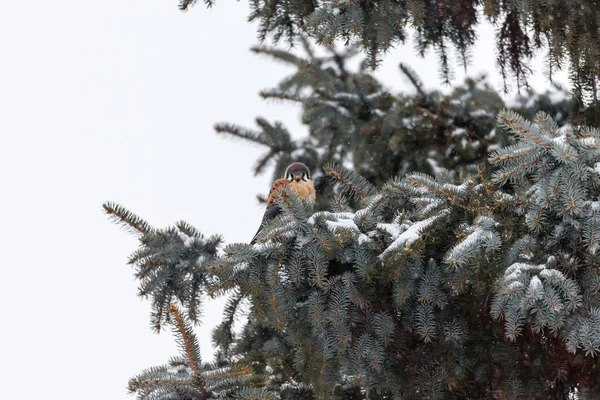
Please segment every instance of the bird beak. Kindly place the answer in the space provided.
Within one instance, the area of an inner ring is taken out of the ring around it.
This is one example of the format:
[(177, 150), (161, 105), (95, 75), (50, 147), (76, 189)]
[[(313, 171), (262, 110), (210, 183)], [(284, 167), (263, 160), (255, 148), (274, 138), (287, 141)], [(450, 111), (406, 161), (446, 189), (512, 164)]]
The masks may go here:
[(295, 174), (293, 175), (293, 179), (297, 182), (301, 181), (302, 179), (302, 175), (300, 172), (299, 174)]

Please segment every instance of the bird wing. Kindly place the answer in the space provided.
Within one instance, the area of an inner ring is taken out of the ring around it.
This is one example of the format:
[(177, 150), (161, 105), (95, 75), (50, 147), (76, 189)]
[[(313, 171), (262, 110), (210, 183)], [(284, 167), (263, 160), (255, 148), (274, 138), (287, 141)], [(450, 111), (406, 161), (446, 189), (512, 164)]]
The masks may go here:
[(277, 216), (281, 211), (281, 207), (275, 203), (274, 198), (276, 192), (284, 187), (289, 185), (289, 180), (282, 178), (273, 182), (270, 189), (267, 200), (266, 209), (260, 226), (258, 230), (249, 244), (254, 244), (257, 237), (261, 230), (263, 226), (267, 221), (271, 220)]
[(266, 203), (267, 210), (272, 206), (275, 204), (274, 201), (274, 197), (276, 192), (289, 185), (290, 182), (286, 179), (285, 178), (281, 178), (276, 180), (275, 180), (271, 186), (268, 196), (267, 201), (267, 205)]

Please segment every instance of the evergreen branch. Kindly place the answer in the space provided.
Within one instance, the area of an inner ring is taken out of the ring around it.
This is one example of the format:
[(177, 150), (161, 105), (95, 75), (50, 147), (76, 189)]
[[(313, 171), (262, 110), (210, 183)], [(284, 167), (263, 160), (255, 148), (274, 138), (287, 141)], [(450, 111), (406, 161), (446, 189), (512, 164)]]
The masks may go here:
[(369, 182), (355, 172), (341, 165), (335, 163), (331, 163), (323, 166), (323, 172), (337, 181), (343, 184), (347, 188), (349, 193), (359, 196), (364, 199), (370, 196), (377, 194), (376, 188)]
[(320, 85), (325, 86), (324, 90), (328, 90), (332, 92), (336, 90), (335, 86), (332, 81), (332, 76), (328, 71), (324, 71), (318, 66), (313, 63), (303, 62), (302, 67), (306, 72), (308, 74)]
[(250, 388), (243, 388), (235, 393), (235, 399), (254, 400), (276, 400), (277, 398), (274, 394), (266, 389)]
[(271, 159), (273, 159), (279, 152), (279, 150), (273, 150), (273, 149), (270, 151), (257, 161), (257, 162), (254, 168), (254, 172), (255, 176), (262, 172), (262, 171)]
[(253, 368), (246, 366), (237, 366), (237, 369), (231, 369), (220, 373), (210, 374), (206, 374), (204, 378), (207, 382), (231, 377), (249, 375), (253, 373)]
[(283, 186), (274, 193), (274, 200), (282, 209), (285, 213), (293, 217), (294, 220), (305, 232), (307, 228), (307, 221), (309, 217), (309, 205), (294, 194), (287, 186)]
[(234, 296), (229, 297), (225, 306), (223, 319), (220, 325), (213, 331), (212, 339), (214, 347), (221, 347), (226, 355), (228, 354), (230, 342), (234, 337), (232, 330), (232, 328), (235, 318), (236, 313), (241, 302), (245, 297), (242, 293), (238, 292), (233, 295)]
[(235, 274), (243, 269), (243, 264), (247, 262), (252, 257), (257, 255), (257, 253), (251, 245), (240, 243), (233, 244), (230, 244), (225, 247), (223, 251), (223, 255), (212, 260), (207, 266), (209, 270), (219, 277), (226, 276), (226, 274), (230, 274), (232, 278)]
[[(188, 367), (186, 363), (175, 360), (171, 360), (168, 365), (157, 367), (153, 367), (143, 371), (141, 374), (129, 380), (128, 387), (128, 391), (133, 394), (137, 392), (138, 399), (152, 399), (164, 394), (174, 391), (180, 393), (183, 391), (196, 395), (200, 394), (197, 385), (197, 380), (192, 379), (187, 372)], [(175, 367), (178, 371), (172, 371)]]
[(289, 149), (291, 144), (290, 139), (290, 135), (281, 123), (276, 121), (273, 125), (265, 119), (260, 117), (256, 117), (256, 123), (263, 129), (262, 134), (266, 136), (271, 141), (270, 147), (275, 151), (285, 149)]
[(490, 161), (497, 164), (513, 160), (513, 159), (527, 156), (532, 155), (539, 153), (539, 150), (532, 147), (524, 147), (518, 146), (514, 147), (510, 146), (497, 151), (490, 154)]
[(490, 218), (484, 217), (478, 217), (473, 227), (469, 227), (467, 231), (468, 235), (454, 246), (450, 250), (445, 257), (444, 262), (452, 267), (459, 268), (464, 267), (468, 262), (481, 257), (482, 253), (488, 254), (499, 249), (501, 245), (500, 235), (493, 229), (495, 221)]
[(201, 239), (203, 236), (201, 232), (190, 224), (185, 221), (182, 220), (175, 223), (175, 227), (190, 238), (192, 237)]
[(271, 222), (266, 223), (256, 238), (256, 243), (265, 243), (274, 240), (287, 238), (295, 235), (294, 230), (296, 226), (296, 222), (289, 217), (287, 218), (283, 217), (281, 218), (277, 218)]
[(545, 149), (550, 149), (550, 144), (543, 140), (539, 136), (534, 133), (530, 124), (526, 124), (522, 117), (516, 113), (506, 110), (502, 110), (498, 115), (498, 121), (502, 124), (508, 127), (513, 130), (519, 135), (530, 140), (532, 142)]
[(314, 59), (315, 55), (308, 37), (304, 34), (299, 34), (300, 41), (304, 50), (309, 57), (310, 59)]
[(275, 59), (283, 62), (288, 64), (297, 65), (302, 60), (292, 54), (292, 53), (265, 46), (255, 46), (251, 48), (251, 51), (257, 54), (262, 54), (267, 55)]
[(332, 198), (331, 202), (331, 206), (332, 212), (348, 212), (350, 209), (349, 204), (347, 200), (344, 196), (340, 195), (336, 195)]
[(153, 232), (151, 225), (141, 218), (118, 204), (111, 202), (105, 202), (103, 205), (104, 212), (109, 215), (112, 220), (124, 227), (132, 233), (146, 235)]
[(484, 175), (483, 170), (479, 164), (477, 167), (477, 172), (486, 192), (486, 194), (491, 200), (493, 197), (493, 193), (494, 189), (492, 185), (488, 182)]
[(557, 123), (548, 115), (545, 112), (541, 111), (535, 115), (535, 121), (543, 128), (545, 132), (553, 138), (557, 137), (557, 133), (559, 128)]
[(278, 90), (263, 90), (258, 93), (264, 99), (270, 99), (285, 100), (300, 103), (304, 102), (307, 99), (298, 95), (288, 93)]
[(263, 146), (272, 147), (272, 143), (267, 142), (261, 135), (254, 132), (231, 124), (223, 123), (214, 124), (214, 128), (217, 133), (226, 134), (231, 136), (237, 138), (249, 141)]
[[(180, 10), (181, 11), (185, 12), (186, 11), (197, 3), (197, 0), (180, 0), (179, 2), (179, 6), (178, 6)], [(212, 6), (212, 1), (209, 0), (209, 8), (211, 4)]]
[(518, 172), (526, 170), (536, 165), (538, 160), (534, 160), (526, 163), (524, 163), (502, 173), (498, 172), (494, 174), (494, 180), (498, 183), (504, 183), (512, 177)]
[(422, 99), (427, 100), (428, 96), (425, 92), (423, 88), (423, 83), (418, 78), (414, 71), (408, 66), (400, 62), (399, 67), (400, 69), (409, 80), (415, 88)]
[(201, 374), (198, 345), (195, 336), (182, 316), (177, 306), (172, 304), (170, 307), (170, 311), (174, 319), (175, 325), (174, 329), (176, 334), (180, 339), (182, 343), (182, 349), (186, 355), (188, 361), (202, 393), (202, 398), (206, 400), (207, 396), (204, 379)]
[(332, 47), (331, 51), (333, 54), (333, 59), (335, 63), (339, 70), (339, 74), (340, 78), (341, 81), (346, 82), (349, 76), (350, 76), (345, 66), (345, 62), (347, 57), (345, 57), (341, 54), (337, 52)]
[(213, 297), (218, 293), (220, 293), (234, 286), (234, 285), (238, 278), (238, 275), (239, 274), (235, 273), (230, 276), (232, 277), (222, 281), (217, 285), (214, 285), (207, 290), (207, 294), (209, 297)]
[[(415, 195), (423, 195), (422, 191), (425, 190), (433, 193), (445, 203), (453, 205), (470, 212), (481, 211), (485, 211), (485, 206), (482, 206), (478, 203), (474, 202), (466, 196), (461, 191), (463, 185), (460, 187), (446, 184), (442, 185), (433, 178), (423, 173), (412, 173), (403, 178), (408, 182), (414, 186), (413, 191)], [(419, 199), (411, 198), (411, 202), (416, 203)], [(425, 199), (430, 203), (432, 199)]]
[[(178, 8), (183, 12), (187, 12), (191, 7), (195, 6), (198, 1), (199, 0), (179, 0), (179, 3)], [(210, 9), (214, 4), (215, 0), (203, 0), (204, 4), (205, 3), (206, 7)]]
[[(405, 180), (411, 184), (416, 187), (420, 187), (439, 196), (443, 198), (447, 198), (448, 193), (440, 183), (435, 180), (435, 178), (423, 173), (411, 173), (405, 177)], [(418, 194), (418, 192), (414, 194)]]
[(131, 391), (136, 391), (141, 389), (145, 386), (154, 386), (177, 385), (181, 385), (192, 386), (196, 384), (195, 380), (168, 380), (152, 379), (146, 380), (136, 381), (130, 386), (132, 387)]

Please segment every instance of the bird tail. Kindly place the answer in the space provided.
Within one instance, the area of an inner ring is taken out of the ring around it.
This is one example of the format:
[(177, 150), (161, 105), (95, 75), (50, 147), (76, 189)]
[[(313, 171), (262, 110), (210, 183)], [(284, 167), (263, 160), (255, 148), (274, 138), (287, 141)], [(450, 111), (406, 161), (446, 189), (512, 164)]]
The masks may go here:
[(259, 228), (250, 242), (250, 245), (254, 245), (258, 236), (261, 231), (262, 227), (262, 223), (260, 228), (259, 226)]
[(264, 214), (259, 228), (250, 243), (251, 245), (255, 244), (257, 238), (263, 227), (267, 221), (271, 220), (277, 216), (281, 211), (281, 207), (277, 204), (274, 204), (269, 207), (266, 210)]

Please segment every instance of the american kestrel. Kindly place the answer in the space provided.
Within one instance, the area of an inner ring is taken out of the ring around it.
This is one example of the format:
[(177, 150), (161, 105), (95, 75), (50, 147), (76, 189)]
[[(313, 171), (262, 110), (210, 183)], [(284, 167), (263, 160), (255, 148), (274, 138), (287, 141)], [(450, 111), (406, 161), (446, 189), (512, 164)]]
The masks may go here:
[(310, 169), (302, 163), (298, 162), (294, 162), (286, 168), (283, 178), (275, 180), (271, 186), (268, 197), (265, 211), (261, 225), (250, 244), (254, 244), (257, 237), (264, 223), (276, 217), (281, 212), (281, 207), (275, 203), (274, 198), (276, 192), (286, 186), (290, 188), (295, 195), (301, 198), (307, 198), (313, 205), (316, 198), (315, 189), (311, 177)]

